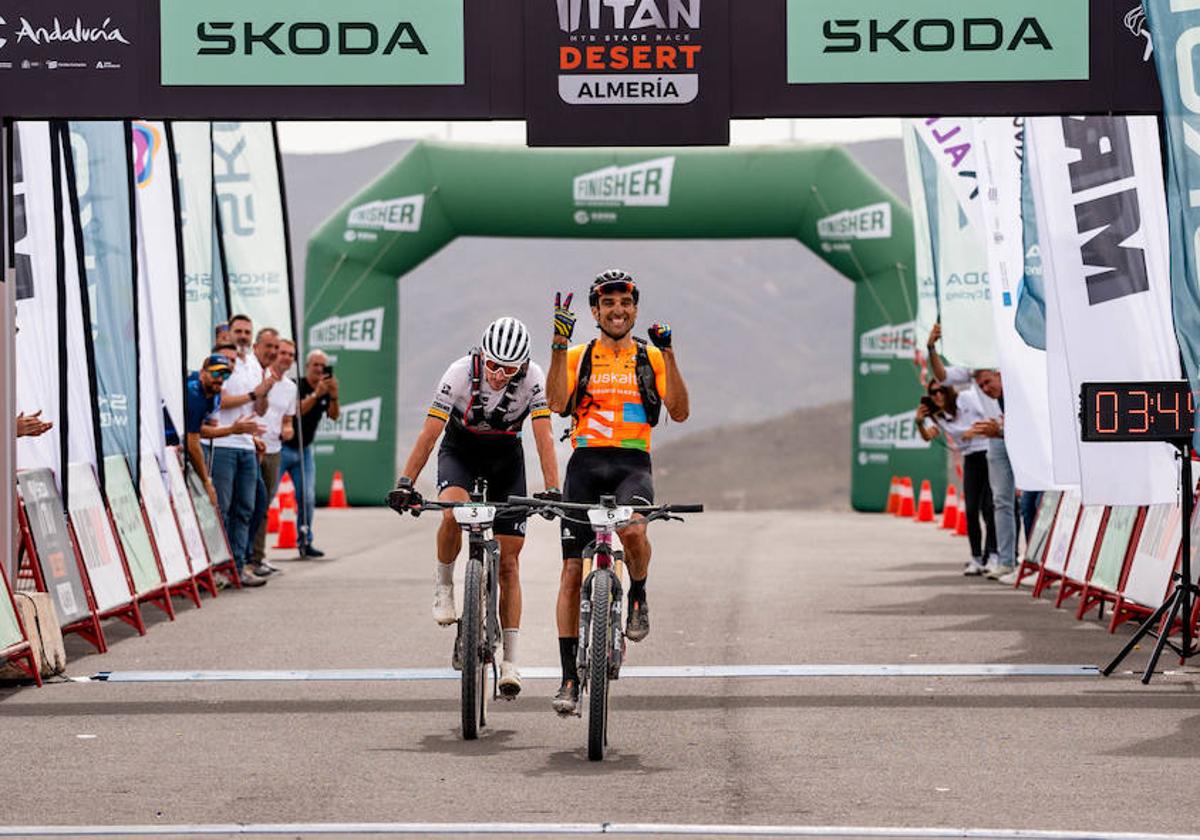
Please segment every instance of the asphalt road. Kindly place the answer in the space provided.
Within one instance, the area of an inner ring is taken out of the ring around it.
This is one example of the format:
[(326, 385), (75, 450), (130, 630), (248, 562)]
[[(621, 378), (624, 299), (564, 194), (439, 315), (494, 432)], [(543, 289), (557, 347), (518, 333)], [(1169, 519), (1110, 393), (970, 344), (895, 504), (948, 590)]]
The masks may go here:
[[(454, 681), (125, 683), (63, 682), (40, 689), (0, 689), (0, 725), (7, 754), (0, 768), (0, 826), (471, 822), (885, 826), (1186, 833), (1200, 826), (1195, 784), (1200, 766), (1200, 670), (1164, 660), (1167, 670), (1146, 687), (1126, 671), (1112, 677), (910, 677), (880, 676), (621, 680), (614, 686), (610, 757), (599, 765), (585, 760), (586, 723), (556, 718), (548, 705), (557, 681), (528, 679), (518, 701), (493, 705), (492, 725), (478, 742), (462, 742), (458, 732), (458, 686)], [(966, 541), (903, 520), (846, 513), (724, 513), (656, 526), (649, 590), (653, 633), (630, 651), (629, 665), (892, 664), (1104, 664), (1127, 638), (1018, 591), (959, 575)], [(76, 639), (68, 642), (72, 678), (104, 671), (244, 669), (393, 669), (447, 666), (454, 634), (430, 620), (433, 517), (400, 520), (385, 510), (318, 513), (318, 540), (330, 559), (279, 563), (286, 571), (261, 590), (222, 593), (198, 610), (181, 602), (175, 623), (156, 617), (146, 638), (108, 621), (112, 650), (96, 657)], [(534, 521), (523, 561), (525, 607), (520, 657), (527, 666), (557, 665), (553, 609), (559, 563), (554, 525)], [(1141, 650), (1123, 668), (1141, 668)]]

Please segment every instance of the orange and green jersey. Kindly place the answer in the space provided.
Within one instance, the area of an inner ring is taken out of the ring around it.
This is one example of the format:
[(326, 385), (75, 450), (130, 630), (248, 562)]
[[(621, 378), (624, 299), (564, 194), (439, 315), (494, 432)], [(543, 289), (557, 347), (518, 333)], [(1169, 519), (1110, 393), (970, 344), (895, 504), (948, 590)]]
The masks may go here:
[[(636, 381), (636, 345), (631, 342), (628, 348), (614, 352), (597, 341), (593, 349), (591, 372), (587, 393), (574, 413), (571, 437), (573, 446), (593, 448), (610, 447), (650, 451), (652, 428), (648, 422)], [(667, 392), (665, 362), (661, 350), (647, 345), (646, 350), (654, 372), (657, 391), (665, 403)], [(567, 357), (567, 393), (572, 396), (576, 390), (581, 359), (587, 344), (570, 347)]]

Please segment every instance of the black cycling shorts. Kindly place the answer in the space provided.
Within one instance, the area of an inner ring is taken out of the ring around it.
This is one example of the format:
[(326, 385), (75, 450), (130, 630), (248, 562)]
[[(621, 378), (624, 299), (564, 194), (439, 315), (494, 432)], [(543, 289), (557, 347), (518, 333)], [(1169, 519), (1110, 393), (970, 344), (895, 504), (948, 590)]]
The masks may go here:
[[(510, 495), (526, 496), (525, 464), (523, 448), (518, 442), (514, 445), (465, 447), (448, 444), (444, 439), (438, 454), (438, 488), (439, 494), (448, 487), (461, 487), (469, 493), (473, 490), (476, 480), (481, 478), (487, 482), (487, 500), (492, 501), (506, 501)], [(500, 512), (493, 525), (493, 534), (524, 537), (526, 528), (526, 514)]]
[[(605, 447), (576, 449), (568, 462), (563, 489), (564, 501), (575, 502), (598, 502), (601, 495), (614, 495), (618, 504), (651, 505), (655, 502), (650, 453), (640, 450)], [(585, 547), (595, 538), (584, 511), (573, 511), (568, 514), (584, 522), (580, 523), (563, 521), (562, 550), (564, 559), (581, 558)]]

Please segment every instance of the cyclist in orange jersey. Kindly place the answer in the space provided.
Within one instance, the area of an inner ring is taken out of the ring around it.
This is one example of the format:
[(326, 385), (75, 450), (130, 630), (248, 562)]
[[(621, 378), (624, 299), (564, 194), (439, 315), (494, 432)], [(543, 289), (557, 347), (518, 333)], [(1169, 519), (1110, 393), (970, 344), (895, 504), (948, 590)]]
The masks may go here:
[[(650, 505), (654, 500), (650, 454), (651, 432), (663, 407), (674, 422), (685, 422), (690, 412), (688, 392), (676, 361), (670, 325), (655, 323), (648, 331), (652, 347), (632, 335), (640, 295), (634, 279), (622, 270), (610, 270), (598, 275), (589, 292), (590, 310), (602, 335), (586, 345), (569, 346), (576, 318), (570, 307), (572, 295), (556, 297), (551, 363), (547, 376), (547, 399), (550, 409), (572, 419), (571, 438), (574, 451), (567, 466), (562, 498), (571, 502), (598, 502), (601, 495), (615, 495), (619, 504)], [(562, 537), (563, 563), (556, 609), (563, 680), (553, 704), (559, 715), (573, 714), (578, 706), (579, 686), (576, 665), (583, 552), (593, 535), (588, 524), (564, 522)], [(619, 532), (630, 574), (626, 636), (637, 643), (648, 635), (649, 625), (645, 587), (651, 551), (644, 524), (634, 524)]]

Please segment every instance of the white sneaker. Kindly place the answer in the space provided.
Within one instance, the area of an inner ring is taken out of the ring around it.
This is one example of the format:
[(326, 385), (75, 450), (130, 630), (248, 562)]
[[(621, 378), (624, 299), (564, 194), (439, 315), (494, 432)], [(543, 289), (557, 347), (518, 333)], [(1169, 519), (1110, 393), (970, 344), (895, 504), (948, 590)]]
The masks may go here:
[(973, 558), (964, 565), (963, 576), (978, 576), (984, 573), (985, 566), (978, 562), (978, 558)]
[(502, 659), (500, 666), (500, 675), (498, 683), (498, 689), (502, 697), (509, 700), (513, 699), (521, 692), (521, 680), (519, 672), (515, 663)]
[(999, 555), (994, 553), (988, 555), (984, 567), (984, 574), (991, 579), (996, 579), (1003, 574), (1012, 568), (1011, 566), (1005, 566), (1000, 562)]
[(453, 584), (446, 585), (438, 584), (435, 588), (435, 593), (432, 611), (435, 622), (443, 626), (454, 624), (457, 619)]
[(1000, 584), (1010, 586), (1015, 586), (1018, 578), (1016, 567), (1010, 570), (996, 579)]

